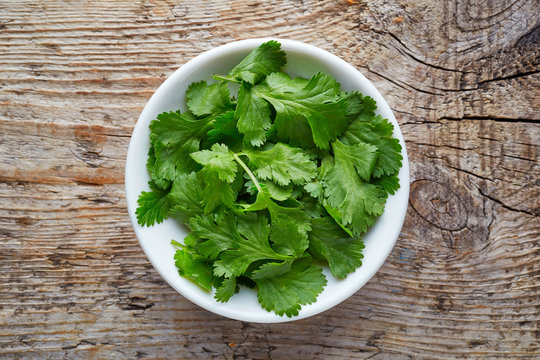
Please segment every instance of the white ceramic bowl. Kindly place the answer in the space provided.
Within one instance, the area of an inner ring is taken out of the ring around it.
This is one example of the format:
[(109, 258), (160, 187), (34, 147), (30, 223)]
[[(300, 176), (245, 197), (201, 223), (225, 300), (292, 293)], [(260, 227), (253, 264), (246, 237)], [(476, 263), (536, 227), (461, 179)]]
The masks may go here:
[(311, 77), (317, 71), (327, 72), (338, 80), (345, 91), (356, 90), (375, 99), (378, 105), (377, 113), (390, 120), (394, 125), (394, 137), (398, 138), (402, 146), (403, 164), (399, 176), (401, 186), (395, 195), (389, 196), (384, 213), (364, 237), (365, 245), (363, 265), (343, 280), (337, 280), (325, 269), (328, 284), (315, 303), (303, 306), (298, 316), (290, 318), (266, 311), (259, 304), (254, 290), (243, 288), (225, 304), (214, 301), (213, 296), (178, 274), (173, 258), (175, 250), (170, 243), (171, 239), (181, 241), (187, 233), (186, 228), (169, 219), (160, 224), (149, 227), (140, 227), (136, 218), (137, 199), (141, 191), (149, 191), (146, 162), (149, 145), (149, 124), (161, 112), (180, 109), (186, 111), (184, 94), (188, 86), (195, 81), (206, 80), (210, 82), (212, 74), (225, 74), (255, 47), (271, 39), (251, 39), (226, 44), (201, 54), (176, 70), (156, 91), (146, 105), (136, 124), (129, 146), (126, 165), (125, 181), (127, 204), (131, 222), (141, 246), (154, 267), (167, 282), (182, 295), (194, 303), (208, 310), (229, 318), (245, 321), (266, 323), (290, 321), (309, 317), (329, 309), (343, 301), (359, 290), (380, 268), (391, 251), (398, 237), (406, 214), (409, 192), (409, 166), (403, 137), (392, 111), (377, 89), (353, 66), (326, 51), (314, 46), (291, 40), (277, 39), (287, 55), (287, 64), (284, 71), (293, 76)]

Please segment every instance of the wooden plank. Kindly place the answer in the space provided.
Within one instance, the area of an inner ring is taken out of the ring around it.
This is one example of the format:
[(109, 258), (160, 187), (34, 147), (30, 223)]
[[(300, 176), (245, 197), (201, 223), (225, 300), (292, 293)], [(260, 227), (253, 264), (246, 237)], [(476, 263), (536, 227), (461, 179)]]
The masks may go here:
[[(540, 75), (540, 5), (535, 0), (499, 1), (290, 1), (107, 1), (79, 2), (6, 0), (0, 4), (0, 270), (0, 358), (267, 358), (344, 359), (474, 358), (535, 359), (540, 352), (540, 228), (539, 215)], [(152, 268), (136, 241), (127, 215), (123, 186), (123, 171), (130, 134), (142, 108), (159, 84), (180, 65), (209, 48), (234, 40), (264, 36), (298, 39), (326, 49), (355, 65), (379, 88), (395, 112), (406, 140), (411, 163), (411, 197), (406, 221), (396, 247), (377, 275), (355, 295), (333, 309), (315, 317), (291, 323), (266, 325), (228, 320), (198, 308), (171, 289)]]

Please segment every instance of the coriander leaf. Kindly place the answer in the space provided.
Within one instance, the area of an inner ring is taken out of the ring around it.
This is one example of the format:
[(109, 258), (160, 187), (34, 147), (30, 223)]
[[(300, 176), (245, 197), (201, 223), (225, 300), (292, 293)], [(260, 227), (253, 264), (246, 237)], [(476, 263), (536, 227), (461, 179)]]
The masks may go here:
[(392, 138), (382, 138), (377, 145), (379, 155), (373, 172), (373, 176), (377, 178), (386, 175), (393, 175), (398, 173), (400, 168), (402, 164), (401, 146), (398, 139)]
[(362, 260), (363, 256), (362, 251), (364, 247), (363, 241), (358, 237), (349, 237), (335, 222), (331, 217), (323, 217), (321, 218), (312, 219), (312, 230), (309, 235), (309, 239), (311, 248), (327, 260), (332, 273), (337, 279), (345, 278), (349, 273), (353, 272), (362, 265)]
[(268, 190), (269, 193), (272, 198), (278, 201), (284, 201), (291, 197), (292, 193), (292, 188), (291, 186), (285, 187), (277, 185), (270, 181), (266, 181), (265, 183), (264, 181), (260, 183), (264, 184)]
[(388, 193), (392, 194), (392, 195), (400, 188), (399, 179), (396, 175), (384, 175), (377, 179), (376, 178), (375, 184), (376, 184), (380, 186)]
[(305, 184), (304, 187), (305, 191), (312, 197), (317, 199), (322, 197), (324, 193), (324, 189), (321, 182), (315, 181), (317, 182), (313, 182)]
[(214, 174), (221, 180), (230, 183), (234, 181), (237, 169), (237, 165), (233, 157), (232, 153), (230, 153), (226, 145), (220, 144), (213, 144), (210, 150), (203, 150), (189, 154), (196, 162), (204, 166), (205, 174)]
[(199, 180), (196, 173), (194, 172), (187, 174), (180, 174), (176, 177), (171, 190), (167, 197), (171, 205), (169, 214), (181, 223), (186, 223), (189, 218), (194, 216), (203, 214), (205, 205), (205, 196), (203, 184)]
[(180, 275), (185, 277), (192, 281), (208, 292), (211, 291), (213, 282), (212, 269), (211, 265), (205, 259), (198, 255), (183, 249), (178, 249), (174, 256), (176, 266)]
[(222, 82), (210, 85), (205, 82), (207, 81), (193, 82), (188, 88), (186, 92), (186, 104), (189, 110), (197, 116), (210, 115), (216, 115), (230, 110), (232, 107), (229, 90), (226, 83)]
[(155, 185), (163, 190), (167, 189), (171, 186), (171, 182), (163, 178), (159, 177), (156, 171), (156, 160), (154, 146), (150, 144), (148, 155), (147, 164), (146, 163), (147, 170), (152, 180)]
[(204, 212), (209, 213), (222, 204), (228, 207), (233, 207), (235, 199), (236, 199), (238, 192), (233, 186), (219, 179), (215, 173), (208, 173), (205, 168), (198, 173), (198, 176), (205, 185), (203, 195), (206, 206), (205, 204)]
[(380, 216), (384, 210), (384, 205), (386, 200), (384, 191), (381, 187), (362, 181), (357, 171), (357, 165), (353, 159), (339, 151), (335, 153), (335, 162), (334, 167), (327, 172), (323, 179), (323, 184), (325, 188), (325, 196), (329, 205), (333, 207), (340, 213), (343, 225), (350, 225), (354, 234), (357, 235), (366, 231), (368, 227), (374, 223), (376, 217)]
[(199, 150), (199, 146), (202, 134), (206, 133), (211, 125), (211, 117), (200, 119), (195, 118), (192, 114), (188, 113), (180, 114), (176, 112), (158, 114), (157, 120), (152, 121), (150, 125), (151, 132), (150, 137), (154, 150), (155, 161), (153, 163), (153, 170), (150, 174), (154, 180), (158, 178), (173, 181), (177, 173), (184, 172), (189, 172), (197, 169), (197, 165), (188, 154)]
[(218, 260), (214, 262), (214, 275), (229, 277), (242, 275), (251, 263), (258, 260), (268, 259), (273, 260), (285, 260), (290, 257), (276, 253), (271, 247), (268, 239), (269, 233), (269, 229), (266, 218), (263, 215), (258, 217), (254, 214), (247, 214), (238, 218), (238, 231), (241, 236), (234, 239), (229, 249), (222, 252), (219, 256)]
[(262, 44), (249, 53), (243, 60), (230, 71), (228, 75), (233, 78), (237, 78), (252, 84), (255, 84), (260, 81), (266, 76), (270, 74), (281, 70), (281, 68), (286, 64), (286, 54), (282, 51), (278, 42), (272, 40)]
[(208, 119), (198, 119), (193, 114), (188, 112), (182, 113), (170, 111), (172, 112), (164, 112), (159, 114), (156, 120), (153, 120), (150, 124), (151, 135), (150, 135), (151, 143), (159, 142), (166, 146), (175, 145), (185, 142), (186, 139), (192, 137), (202, 129), (207, 126), (209, 122)]
[(309, 242), (307, 237), (307, 233), (311, 228), (309, 218), (303, 209), (299, 208), (290, 208), (272, 205), (269, 208), (272, 224), (270, 234), (270, 238), (274, 245), (276, 251), (285, 255), (293, 255), (299, 258), (309, 246)]
[(349, 163), (355, 168), (360, 178), (366, 181), (370, 179), (377, 157), (377, 147), (360, 142), (350, 146), (344, 144), (338, 140), (337, 140), (331, 144), (336, 158), (340, 157), (340, 161)]
[(232, 207), (238, 192), (235, 187), (228, 184), (234, 182), (236, 178), (237, 165), (232, 154), (224, 144), (213, 144), (211, 150), (202, 150), (191, 154), (191, 157), (200, 164), (204, 165), (203, 169), (197, 174), (199, 180), (205, 184), (203, 195), (205, 200), (206, 205), (204, 209), (204, 213), (209, 213), (222, 204)]
[(272, 200), (270, 195), (267, 190), (263, 189), (257, 196), (255, 203), (244, 206), (245, 211), (256, 211), (266, 209), (269, 211), (271, 220), (270, 234), (270, 238), (274, 245), (274, 249), (281, 254), (286, 255), (293, 255), (297, 257), (301, 256), (309, 244), (308, 240), (307, 233), (311, 228), (309, 218), (303, 209), (299, 207), (286, 207), (278, 205)]
[(274, 262), (266, 263), (262, 265), (256, 270), (253, 271), (251, 278), (254, 279), (270, 278), (275, 277), (290, 271), (291, 267), (292, 261), (288, 260), (290, 261), (285, 261), (280, 263)]
[(250, 150), (245, 150), (244, 154), (250, 158), (249, 166), (253, 169), (254, 174), (259, 178), (263, 180), (273, 180), (278, 184), (284, 186), (288, 185), (291, 181), (296, 184), (302, 184), (312, 179), (316, 173), (316, 164), (310, 160), (309, 156), (299, 148), (291, 147), (281, 143), (277, 143), (273, 148), (264, 151)]
[(359, 92), (353, 91), (347, 96), (348, 102), (347, 115), (351, 120), (356, 119), (363, 121), (368, 121), (375, 116), (375, 109), (377, 108), (375, 100), (368, 96), (363, 97)]
[(194, 237), (205, 240), (198, 243), (196, 247), (198, 252), (202, 255), (210, 259), (216, 259), (222, 251), (229, 249), (235, 241), (239, 241), (240, 235), (237, 230), (237, 220), (233, 214), (222, 211), (216, 214), (208, 214), (192, 217), (189, 222), (192, 231), (190, 233)]
[(149, 192), (142, 191), (137, 201), (138, 205), (136, 212), (138, 223), (143, 226), (150, 226), (156, 223), (161, 223), (168, 215), (170, 204), (168, 199), (167, 192), (154, 187), (153, 191)]
[(298, 315), (301, 305), (313, 303), (322, 291), (327, 282), (325, 277), (320, 268), (311, 264), (311, 260), (308, 258), (295, 261), (291, 267), (290, 271), (275, 277), (269, 278), (254, 279), (258, 288), (258, 300), (262, 307), (268, 311), (272, 311), (281, 316), (285, 314), (289, 317)]
[[(342, 97), (339, 88), (339, 83), (328, 74), (318, 73), (312, 77), (304, 88), (295, 92), (281, 92), (282, 87), (278, 86), (279, 82), (273, 78), (278, 75), (270, 74), (264, 83), (253, 88), (252, 92), (269, 102), (276, 111), (275, 125), (278, 133), (283, 132), (289, 134), (286, 128), (293, 125), (303, 118), (307, 121), (311, 129), (313, 140), (317, 147), (324, 149), (328, 148), (328, 143), (333, 140), (341, 133), (348, 122), (346, 117), (347, 103), (346, 98)], [(298, 139), (298, 143), (304, 140)]]
[[(322, 205), (328, 215), (333, 218), (337, 225), (351, 237), (355, 237), (355, 234), (343, 224), (342, 215), (338, 210), (332, 207), (328, 204), (328, 201), (324, 200)], [(368, 218), (373, 220), (372, 221), (374, 222), (376, 217), (374, 216), (368, 216)]]
[(376, 133), (380, 136), (378, 137), (386, 138), (391, 137), (393, 134), (394, 125), (386, 119), (382, 118), (382, 116), (378, 115), (371, 119), (371, 125), (375, 133)]
[(308, 122), (302, 115), (291, 113), (290, 116), (282, 116), (275, 118), (274, 125), (270, 130), (274, 130), (276, 134), (276, 138), (281, 141), (285, 141), (293, 146), (298, 146), (304, 149), (308, 149), (316, 146), (313, 139), (312, 131)]
[(305, 195), (299, 200), (301, 204), (301, 205), (309, 218), (316, 218), (321, 217), (326, 214), (325, 213), (325, 209), (324, 208), (319, 201), (319, 200), (306, 195)]
[(237, 128), (237, 121), (234, 117), (234, 111), (230, 111), (217, 116), (213, 124), (213, 128), (208, 131), (208, 140), (210, 144), (219, 143), (227, 144), (230, 149), (237, 149), (241, 146), (242, 142), (242, 136), (239, 132)]
[(214, 297), (219, 302), (223, 303), (227, 302), (238, 290), (238, 289), (235, 276), (230, 278), (226, 278), (222, 281), (221, 285), (217, 288)]
[(265, 142), (266, 138), (265, 132), (271, 127), (271, 113), (269, 104), (260, 97), (256, 93), (251, 85), (244, 83), (240, 87), (238, 94), (237, 107), (234, 116), (237, 121), (237, 126), (240, 133), (244, 134), (244, 141), (254, 146), (260, 146)]
[(269, 75), (265, 80), (265, 85), (269, 87), (271, 91), (283, 93), (292, 93), (300, 91), (310, 82), (306, 79), (298, 77), (293, 79), (287, 74), (283, 72), (276, 72)]
[[(276, 199), (274, 200), (282, 201), (286, 200), (291, 197), (292, 193), (292, 186), (285, 187), (277, 185), (270, 181), (259, 181), (260, 187), (266, 187), (271, 198)], [(252, 180), (247, 180), (245, 185), (249, 194), (252, 195), (256, 194), (258, 190), (257, 189)]]
[(327, 154), (322, 157), (320, 166), (317, 169), (317, 178), (312, 182), (305, 185), (304, 189), (311, 197), (323, 200), (324, 188), (321, 179), (323, 179), (325, 175), (328, 171), (334, 167), (335, 161), (333, 157)]
[(386, 175), (393, 175), (397, 173), (402, 164), (401, 146), (398, 139), (392, 138), (393, 126), (389, 121), (377, 115), (368, 122), (356, 120), (348, 127), (343, 136), (343, 140), (352, 145), (360, 142), (371, 144), (377, 147), (378, 155), (377, 161), (373, 170), (373, 177), (377, 178)]
[[(197, 243), (197, 240), (195, 236), (190, 232), (189, 234), (184, 237), (183, 241), (183, 245), (189, 249), (194, 249)], [(177, 244), (173, 243), (174, 240), (170, 242), (174, 244), (172, 245), (176, 245)]]

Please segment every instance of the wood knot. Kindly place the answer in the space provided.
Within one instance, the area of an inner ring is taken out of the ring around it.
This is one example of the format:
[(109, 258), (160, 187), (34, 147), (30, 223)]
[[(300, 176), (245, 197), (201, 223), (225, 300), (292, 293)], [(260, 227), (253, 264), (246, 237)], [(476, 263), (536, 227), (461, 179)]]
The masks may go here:
[(411, 189), (410, 202), (415, 211), (425, 220), (431, 224), (441, 229), (452, 231), (456, 231), (462, 229), (467, 225), (468, 215), (465, 204), (461, 201), (459, 196), (448, 187), (442, 184), (429, 180), (418, 180), (411, 184)]

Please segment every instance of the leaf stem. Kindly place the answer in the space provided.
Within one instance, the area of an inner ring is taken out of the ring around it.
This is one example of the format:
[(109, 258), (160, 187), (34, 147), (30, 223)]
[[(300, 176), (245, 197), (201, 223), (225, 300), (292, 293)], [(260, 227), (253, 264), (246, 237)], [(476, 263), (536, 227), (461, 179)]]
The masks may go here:
[(249, 176), (253, 182), (259, 192), (262, 192), (262, 189), (259, 183), (252, 172), (251, 171), (243, 161), (239, 158), (237, 154), (233, 154), (234, 159), (235, 159), (246, 172)]
[(178, 242), (173, 239), (172, 241), (171, 239), (171, 245), (176, 246), (176, 247), (184, 249), (185, 247), (184, 245)]
[(230, 82), (238, 83), (242, 82), (234, 78), (228, 76), (215, 74), (211, 76), (214, 79), (220, 81), (226, 81)]

